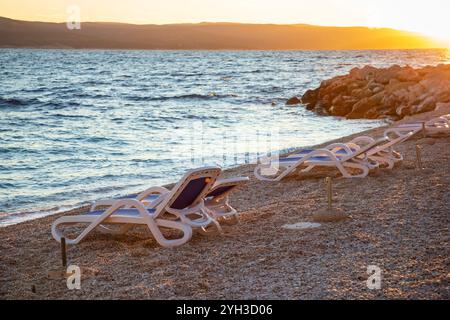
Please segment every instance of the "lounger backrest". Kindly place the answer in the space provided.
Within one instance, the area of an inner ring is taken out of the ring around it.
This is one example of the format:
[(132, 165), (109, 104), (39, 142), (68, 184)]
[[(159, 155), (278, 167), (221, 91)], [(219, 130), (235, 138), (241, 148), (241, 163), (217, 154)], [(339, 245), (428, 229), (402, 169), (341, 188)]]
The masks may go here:
[(386, 137), (386, 143), (383, 144), (376, 147), (369, 151), (368, 152), (369, 155), (375, 154), (381, 151), (383, 151), (393, 147), (404, 142), (409, 139), (420, 131), (414, 131), (398, 137), (394, 139), (390, 140)]
[(235, 183), (234, 185), (222, 186), (220, 186), (215, 189), (207, 194), (206, 198), (215, 197), (221, 196), (222, 195), (228, 192), (237, 187), (237, 186)]
[(356, 158), (364, 154), (366, 154), (371, 150), (378, 147), (379, 146), (389, 140), (385, 139), (387, 138), (384, 138), (377, 140), (362, 147), (355, 152), (345, 157), (341, 158), (341, 162), (344, 162), (354, 158)]
[(207, 167), (188, 171), (180, 181), (179, 181), (166, 198), (160, 205), (170, 209), (181, 210), (195, 206), (199, 204), (214, 184), (221, 172), (221, 169), (217, 167)]
[(233, 191), (233, 189), (237, 188), (245, 184), (249, 181), (249, 178), (245, 177), (247, 178), (236, 178), (218, 181), (217, 182), (216, 184), (206, 196), (206, 198), (212, 198), (223, 197)]

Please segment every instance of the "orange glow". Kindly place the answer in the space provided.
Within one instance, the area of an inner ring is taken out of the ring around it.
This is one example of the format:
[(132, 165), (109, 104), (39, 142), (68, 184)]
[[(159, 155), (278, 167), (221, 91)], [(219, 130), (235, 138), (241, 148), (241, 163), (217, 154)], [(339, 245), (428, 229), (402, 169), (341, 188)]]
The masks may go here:
[(66, 8), (70, 5), (78, 5), (81, 10), (82, 21), (103, 21), (146, 24), (189, 23), (206, 21), (213, 22), (222, 21), (252, 23), (272, 23), (281, 24), (302, 23), (331, 26), (357, 26), (384, 27), (417, 32), (450, 42), (450, 20), (448, 16), (450, 9), (450, 0), (315, 0), (229, 0), (225, 1), (211, 0), (90, 0), (0, 0), (0, 16), (16, 19), (39, 21), (64, 22), (67, 18)]

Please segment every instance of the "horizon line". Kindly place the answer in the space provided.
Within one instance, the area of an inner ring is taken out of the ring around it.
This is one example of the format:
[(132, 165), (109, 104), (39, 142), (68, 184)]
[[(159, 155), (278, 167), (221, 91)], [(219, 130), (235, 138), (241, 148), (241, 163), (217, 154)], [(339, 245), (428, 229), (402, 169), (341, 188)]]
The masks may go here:
[[(412, 34), (421, 35), (429, 38), (433, 38), (433, 37), (423, 33), (419, 32), (402, 29), (398, 29), (391, 27), (384, 26), (382, 27), (375, 27), (360, 25), (350, 25), (346, 26), (313, 24), (297, 22), (298, 23), (283, 23), (261, 22), (248, 22), (226, 21), (210, 21), (188, 22), (155, 23), (149, 23), (124, 22), (100, 20), (95, 21), (87, 20), (85, 21), (79, 21), (82, 23), (101, 23), (122, 24), (126, 25), (147, 26), (159, 26), (182, 25), (189, 25), (212, 24), (224, 24), (259, 25), (286, 26), (308, 26), (312, 27), (333, 28), (356, 28), (380, 30), (391, 30), (403, 32), (407, 32)], [(67, 21), (53, 21), (31, 20), (27, 20), (2, 16), (0, 18), (23, 22), (38, 23), (47, 23), (60, 24), (67, 23)]]

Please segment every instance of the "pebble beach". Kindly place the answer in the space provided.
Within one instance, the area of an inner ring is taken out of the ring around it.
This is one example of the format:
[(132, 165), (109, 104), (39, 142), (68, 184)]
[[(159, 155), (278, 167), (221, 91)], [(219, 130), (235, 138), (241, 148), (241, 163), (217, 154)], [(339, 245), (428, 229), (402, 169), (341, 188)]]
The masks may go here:
[[(450, 191), (450, 140), (448, 134), (425, 139), (419, 135), (396, 148), (406, 159), (393, 170), (381, 169), (364, 179), (342, 179), (335, 170), (327, 171), (317, 170), (305, 176), (293, 176), (278, 183), (256, 181), (253, 175), (254, 165), (247, 165), (224, 171), (223, 177), (248, 176), (251, 180), (247, 187), (232, 195), (231, 203), (240, 213), (238, 225), (224, 226), (224, 233), (210, 236), (195, 234), (190, 242), (181, 247), (169, 249), (160, 247), (145, 229), (138, 228), (123, 236), (113, 236), (95, 232), (77, 246), (69, 246), (67, 252), (69, 264), (79, 265), (82, 273), (81, 290), (68, 290), (65, 277), (54, 275), (62, 271), (60, 246), (51, 236), (50, 228), (53, 221), (61, 215), (83, 213), (86, 208), (25, 222), (0, 229), (0, 299), (294, 299), (449, 299)], [(345, 212), (348, 218), (337, 222), (323, 223), (307, 229), (289, 230), (283, 226), (313, 221), (313, 214), (327, 206), (324, 178), (333, 177), (333, 206)], [(367, 267), (377, 265), (381, 271), (381, 288), (373, 291), (367, 287)], [(408, 117), (401, 121), (422, 120), (449, 113), (449, 109), (443, 109)], [(386, 128), (381, 127), (338, 140), (346, 142), (359, 135), (381, 136)], [(422, 147), (423, 170), (417, 167), (416, 148), (418, 144)]]

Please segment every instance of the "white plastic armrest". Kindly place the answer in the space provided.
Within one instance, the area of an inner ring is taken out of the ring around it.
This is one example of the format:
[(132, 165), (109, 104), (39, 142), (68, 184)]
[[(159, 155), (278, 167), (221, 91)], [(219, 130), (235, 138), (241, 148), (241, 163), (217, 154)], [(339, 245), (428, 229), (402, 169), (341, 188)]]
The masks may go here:
[(375, 139), (371, 138), (373, 137), (365, 136), (359, 136), (361, 137), (357, 137), (350, 141), (350, 143), (357, 144), (355, 145), (360, 145), (362, 143), (367, 144), (371, 144), (375, 142)]
[(333, 153), (338, 151), (344, 149), (347, 154), (351, 154), (352, 152), (351, 148), (346, 144), (344, 143), (333, 143), (335, 144), (331, 144), (324, 149), (326, 149), (332, 151)]
[(111, 199), (109, 200), (102, 200), (94, 202), (92, 206), (91, 207), (90, 212), (95, 211), (96, 208), (101, 207), (109, 207), (114, 205), (118, 200)]
[(334, 161), (339, 161), (334, 153), (327, 149), (317, 149), (317, 150), (307, 155), (306, 157), (302, 158), (302, 161), (306, 161), (317, 156), (328, 156)]
[(153, 194), (157, 194), (162, 195), (167, 193), (171, 191), (166, 188), (162, 187), (152, 187), (144, 191), (137, 195), (136, 199), (140, 201), (141, 201)]

